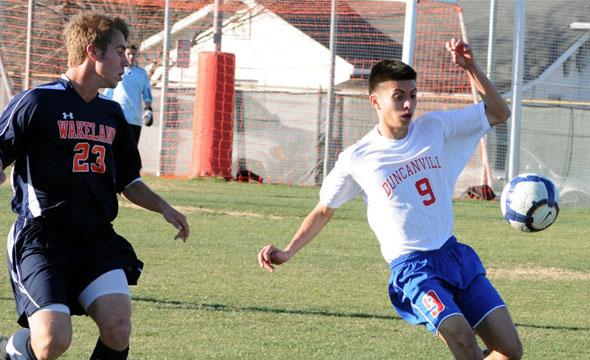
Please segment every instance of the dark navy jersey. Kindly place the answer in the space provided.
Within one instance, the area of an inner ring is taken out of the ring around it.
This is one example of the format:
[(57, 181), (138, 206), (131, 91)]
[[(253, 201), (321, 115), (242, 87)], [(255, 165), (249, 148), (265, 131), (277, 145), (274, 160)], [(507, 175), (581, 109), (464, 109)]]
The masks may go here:
[(98, 95), (88, 103), (81, 98), (67, 79), (61, 79), (18, 94), (13, 97), (0, 117), (0, 157), (4, 167), (14, 162), (12, 178), (14, 194), (12, 205), (13, 211), (21, 217), (32, 218), (43, 216), (75, 228), (96, 228), (110, 222), (116, 217), (118, 209), (117, 193), (122, 191), (135, 180), (139, 179), (141, 166), (140, 156), (122, 111), (118, 103)]

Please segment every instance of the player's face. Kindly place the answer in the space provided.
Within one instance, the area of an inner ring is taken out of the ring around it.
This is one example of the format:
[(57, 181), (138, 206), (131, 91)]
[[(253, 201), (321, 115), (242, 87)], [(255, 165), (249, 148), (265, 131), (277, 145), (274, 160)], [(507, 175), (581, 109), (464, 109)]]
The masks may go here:
[(415, 80), (391, 80), (379, 84), (377, 88), (370, 97), (370, 101), (378, 113), (380, 121), (380, 130), (386, 130), (387, 135), (396, 134), (395, 138), (404, 137), (407, 133), (408, 128), (412, 119), (417, 103), (417, 89)]
[(98, 75), (103, 81), (104, 84), (100, 87), (109, 88), (114, 88), (121, 79), (124, 72), (124, 68), (129, 64), (125, 54), (125, 39), (123, 35), (120, 31), (115, 31), (111, 42), (104, 53), (99, 56), (99, 59), (96, 63), (96, 71)]
[(137, 64), (136, 59), (136, 50), (130, 49), (126, 49), (125, 51), (125, 55), (127, 60), (130, 65), (135, 65)]

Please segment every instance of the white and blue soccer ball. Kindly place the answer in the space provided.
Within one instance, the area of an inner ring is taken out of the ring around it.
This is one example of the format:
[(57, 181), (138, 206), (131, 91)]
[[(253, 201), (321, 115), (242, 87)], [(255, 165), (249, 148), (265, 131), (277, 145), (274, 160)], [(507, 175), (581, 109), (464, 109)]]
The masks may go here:
[(559, 190), (551, 180), (544, 176), (536, 174), (520, 174), (509, 181), (504, 188), (501, 195), (501, 210), (504, 217), (510, 224), (514, 228), (526, 232), (534, 232), (544, 230), (554, 223), (559, 213), (559, 203), (560, 197)]

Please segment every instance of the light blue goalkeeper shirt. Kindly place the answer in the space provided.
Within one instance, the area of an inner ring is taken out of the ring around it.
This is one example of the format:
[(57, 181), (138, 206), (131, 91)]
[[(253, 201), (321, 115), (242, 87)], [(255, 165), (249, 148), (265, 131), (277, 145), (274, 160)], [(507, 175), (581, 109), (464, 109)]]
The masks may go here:
[(151, 85), (146, 71), (138, 66), (130, 66), (126, 68), (121, 80), (118, 84), (116, 88), (109, 88), (104, 91), (104, 95), (118, 102), (122, 108), (126, 119), (129, 124), (137, 126), (142, 126), (142, 121), (143, 109), (142, 102), (152, 102)]

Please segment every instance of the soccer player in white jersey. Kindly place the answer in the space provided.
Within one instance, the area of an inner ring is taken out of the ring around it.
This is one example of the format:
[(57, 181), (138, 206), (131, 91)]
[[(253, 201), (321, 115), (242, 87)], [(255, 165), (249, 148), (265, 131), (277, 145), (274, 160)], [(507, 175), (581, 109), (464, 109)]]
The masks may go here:
[[(390, 265), (389, 293), (392, 304), (401, 317), (410, 324), (421, 324), (444, 341), (456, 359), (521, 359), (523, 351), (518, 334), (505, 304), (486, 276), (484, 268), (478, 256), (472, 248), (457, 241), (453, 234), (452, 194), (456, 180), (474, 151), (480, 139), (492, 126), (506, 121), (510, 114), (508, 106), (475, 62), (470, 46), (461, 40), (451, 39), (446, 45), (454, 63), (464, 70), (474, 82), (483, 102), (457, 110), (428, 113), (412, 121), (417, 102), (416, 73), (411, 67), (397, 60), (384, 60), (374, 66), (369, 77), (369, 100), (378, 114), (379, 124), (359, 141), (342, 152), (334, 167), (322, 184), (319, 202), (306, 218), (288, 245), (282, 250), (270, 244), (262, 248), (258, 255), (259, 265), (272, 273), (276, 265), (286, 262), (320, 232), (341, 205), (360, 194), (367, 207), (368, 222), (380, 242), (382, 255)], [(488, 349), (481, 351), (475, 335), (480, 337)]]

